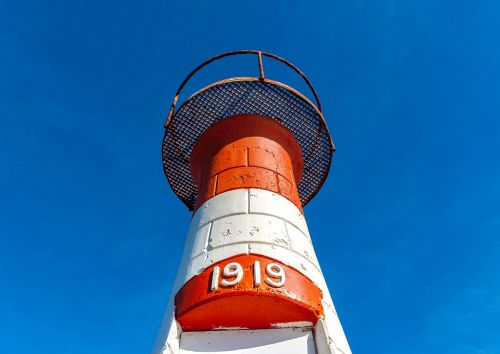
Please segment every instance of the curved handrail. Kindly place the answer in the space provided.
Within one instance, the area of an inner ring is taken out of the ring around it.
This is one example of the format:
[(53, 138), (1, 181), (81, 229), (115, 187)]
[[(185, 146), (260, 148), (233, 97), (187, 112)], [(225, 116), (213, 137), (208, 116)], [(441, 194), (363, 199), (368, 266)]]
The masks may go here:
[(259, 71), (260, 79), (264, 79), (264, 73), (262, 60), (262, 56), (269, 57), (283, 63), (293, 69), (298, 75), (302, 77), (310, 89), (314, 96), (316, 101), (318, 110), (321, 112), (321, 104), (317, 93), (312, 84), (305, 74), (293, 64), (285, 59), (273, 54), (256, 50), (239, 50), (237, 51), (232, 51), (223, 53), (215, 56), (207, 60), (199, 65), (187, 75), (179, 87), (176, 93), (170, 109), (164, 126), (167, 127), (174, 113), (179, 96), (184, 87), (194, 74), (204, 67), (213, 62), (228, 56), (252, 54), (258, 56)]

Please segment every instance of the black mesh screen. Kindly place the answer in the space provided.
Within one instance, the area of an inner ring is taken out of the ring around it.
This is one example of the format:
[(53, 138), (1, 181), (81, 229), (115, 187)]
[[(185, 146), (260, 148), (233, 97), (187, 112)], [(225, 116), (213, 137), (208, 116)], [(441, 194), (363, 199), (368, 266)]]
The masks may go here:
[(190, 155), (194, 145), (198, 138), (210, 125), (224, 118), (240, 114), (258, 114), (273, 118), (280, 122), (291, 131), (301, 146), (304, 162), (304, 170), (302, 178), (298, 186), (299, 195), (302, 205), (307, 204), (321, 187), (328, 173), (332, 154), (334, 148), (323, 118), (317, 109), (297, 92), (290, 88), (275, 82), (248, 79), (242, 80), (228, 79), (209, 87), (197, 93), (185, 101), (175, 113), (166, 128), (162, 149), (164, 171), (170, 184), (174, 191), (186, 205), (192, 211), (197, 194), (197, 187), (192, 178), (189, 165)]

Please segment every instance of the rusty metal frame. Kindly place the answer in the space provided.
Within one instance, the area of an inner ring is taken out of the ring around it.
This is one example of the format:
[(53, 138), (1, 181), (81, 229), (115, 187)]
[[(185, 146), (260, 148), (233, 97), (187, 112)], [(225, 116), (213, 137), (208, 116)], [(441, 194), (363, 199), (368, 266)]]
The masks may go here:
[[(179, 152), (183, 149), (175, 138), (167, 139), (167, 133), (169, 126), (173, 121), (177, 113), (181, 111), (185, 105), (200, 94), (228, 83), (239, 82), (261, 82), (259, 83), (280, 87), (298, 97), (308, 104), (316, 113), (319, 125), (324, 128), (329, 141), (329, 161), (325, 168), (320, 182), (316, 186), (313, 193), (302, 201), (303, 205), (307, 204), (317, 193), (325, 181), (330, 169), (331, 161), (331, 154), (335, 151), (335, 147), (321, 111), (321, 104), (316, 91), (307, 77), (296, 66), (284, 59), (276, 55), (256, 50), (241, 50), (220, 54), (204, 62), (191, 71), (181, 84), (176, 93), (164, 125), (165, 129), (165, 134), (162, 151), (164, 171), (168, 181), (173, 190), (190, 210), (193, 208), (192, 201), (188, 200), (183, 196), (183, 192), (179, 188), (179, 184), (175, 180), (179, 179), (179, 176), (175, 176), (175, 171), (170, 169), (165, 159), (165, 143), (174, 144)], [(259, 77), (235, 77), (222, 80), (210, 84), (193, 94), (183, 102), (179, 109), (176, 112), (176, 106), (181, 93), (188, 81), (202, 68), (215, 61), (229, 56), (240, 55), (244, 55), (248, 54), (257, 56), (259, 72)], [(312, 92), (316, 102), (316, 105), (304, 95), (295, 89), (280, 82), (265, 78), (262, 56), (269, 57), (285, 64), (294, 70), (298, 75), (302, 77)], [(314, 144), (315, 148), (309, 150), (309, 156), (303, 156), (306, 161), (313, 155), (320, 141), (321, 130), (317, 130)], [(183, 161), (189, 162), (189, 157), (179, 153)], [(175, 125), (171, 128), (175, 131)]]
[(265, 80), (262, 58), (264, 56), (274, 59), (285, 64), (295, 71), (298, 75), (302, 77), (313, 94), (316, 101), (316, 106), (320, 113), (322, 112), (321, 105), (317, 92), (310, 81), (304, 73), (293, 64), (285, 59), (274, 54), (269, 53), (256, 50), (239, 50), (237, 51), (233, 51), (222, 53), (207, 60), (199, 65), (187, 75), (179, 87), (176, 93), (164, 125), (166, 127), (169, 123), (174, 113), (179, 96), (187, 82), (202, 68), (215, 61), (229, 56), (240, 55), (257, 55), (259, 67), (259, 79)]

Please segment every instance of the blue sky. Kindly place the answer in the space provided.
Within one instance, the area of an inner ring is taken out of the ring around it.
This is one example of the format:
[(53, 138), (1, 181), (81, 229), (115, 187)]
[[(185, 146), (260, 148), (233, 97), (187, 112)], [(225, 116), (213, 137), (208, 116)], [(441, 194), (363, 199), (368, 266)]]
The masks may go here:
[[(293, 61), (310, 77), (322, 100), (324, 113), (337, 147), (330, 175), (322, 190), (305, 209), (315, 246), (353, 352), (391, 354), (500, 353), (500, 120), (500, 2), (493, 0), (268, 1), (237, 2), (165, 1), (1, 1), (0, 18), (0, 353), (149, 353), (159, 329), (191, 215), (169, 188), (161, 167), (162, 126), (172, 98), (183, 77), (200, 62), (220, 52), (238, 49), (259, 49), (275, 53)], [(252, 74), (245, 61), (213, 66), (188, 88), (192, 92), (208, 82), (236, 74)], [(285, 73), (270, 66), (266, 76), (280, 79)]]

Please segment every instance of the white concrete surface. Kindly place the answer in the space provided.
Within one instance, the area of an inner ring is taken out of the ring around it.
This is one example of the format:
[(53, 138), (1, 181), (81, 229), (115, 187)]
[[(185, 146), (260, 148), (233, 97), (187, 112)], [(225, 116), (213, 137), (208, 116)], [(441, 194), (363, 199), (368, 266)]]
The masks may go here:
[(181, 354), (227, 353), (228, 354), (268, 354), (272, 353), (293, 354), (316, 354), (312, 332), (310, 330), (294, 329), (265, 329), (263, 330), (234, 330), (218, 331), (196, 332), (184, 332), (181, 337)]
[(176, 293), (184, 283), (210, 265), (234, 255), (251, 253), (264, 255), (278, 260), (302, 272), (321, 288), (324, 282), (310, 238), (304, 216), (292, 202), (278, 194), (269, 191), (256, 189), (239, 189), (220, 194), (203, 204), (194, 215), (190, 225), (182, 262), (174, 289)]
[[(298, 270), (316, 284), (323, 292), (323, 305), (325, 312), (324, 318), (319, 321), (315, 331), (316, 345), (319, 354), (347, 354), (351, 353), (339, 320), (315, 253), (304, 216), (292, 202), (278, 194), (269, 191), (257, 189), (239, 189), (222, 193), (204, 203), (195, 213), (191, 222), (181, 263), (173, 289), (172, 296), (190, 279), (200, 273), (212, 264), (236, 255), (247, 254), (257, 254), (270, 257)], [(178, 354), (179, 342), (176, 322), (167, 311), (166, 318), (154, 354)]]
[(176, 321), (174, 317), (175, 310), (174, 307), (173, 294), (167, 306), (167, 307), (163, 321), (158, 335), (151, 354), (180, 354), (180, 338), (182, 330)]

